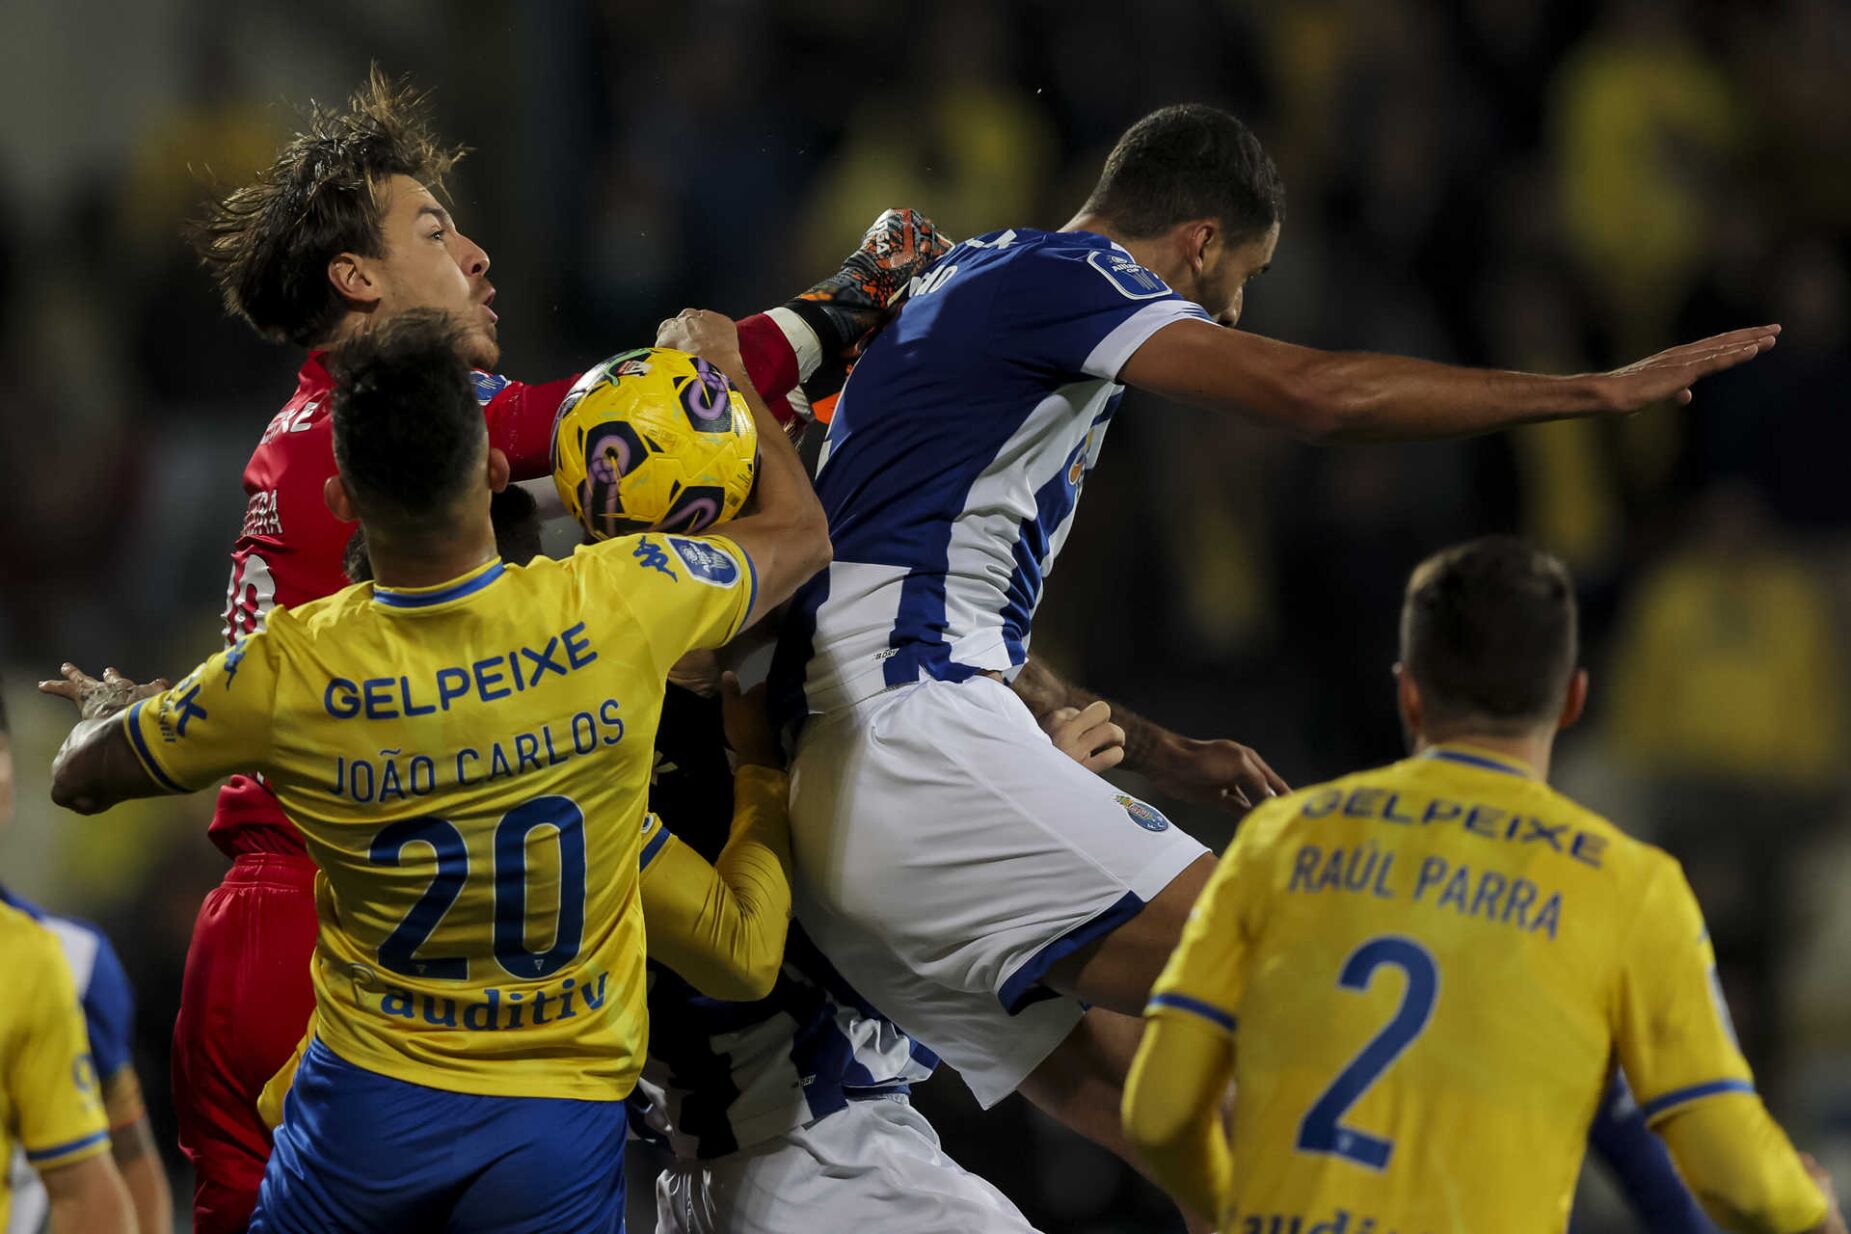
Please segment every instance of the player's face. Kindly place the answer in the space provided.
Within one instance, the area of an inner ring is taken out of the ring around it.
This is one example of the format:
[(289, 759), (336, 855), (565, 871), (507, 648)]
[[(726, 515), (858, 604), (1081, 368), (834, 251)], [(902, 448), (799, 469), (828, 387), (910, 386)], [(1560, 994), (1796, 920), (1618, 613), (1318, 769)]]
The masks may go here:
[(496, 292), (486, 276), (491, 261), (484, 250), (461, 233), (447, 211), (423, 184), (403, 175), (391, 177), (385, 187), (384, 235), (386, 255), (375, 264), (382, 313), (395, 313), (418, 308), (434, 308), (446, 311), (464, 326), (465, 359), (475, 368), (492, 369), (498, 363), (497, 317), (490, 305)]
[(1255, 276), (1270, 266), (1280, 233), (1280, 225), (1276, 222), (1261, 236), (1234, 245), (1218, 244), (1212, 249), (1199, 277), (1197, 300), (1220, 324), (1230, 327), (1236, 325), (1243, 309), (1245, 285)]

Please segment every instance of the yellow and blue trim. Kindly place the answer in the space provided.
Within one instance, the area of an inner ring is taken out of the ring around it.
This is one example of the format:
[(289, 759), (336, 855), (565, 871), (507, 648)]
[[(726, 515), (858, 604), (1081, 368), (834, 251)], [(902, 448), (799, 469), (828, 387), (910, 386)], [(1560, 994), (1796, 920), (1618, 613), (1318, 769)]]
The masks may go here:
[(1485, 770), (1527, 778), (1535, 778), (1535, 771), (1519, 760), (1492, 755), (1471, 748), (1451, 746), (1436, 746), (1425, 751), (1421, 757), (1470, 766)]
[(1749, 1081), (1738, 1079), (1719, 1079), (1678, 1089), (1639, 1104), (1641, 1115), (1650, 1122), (1694, 1102), (1714, 1096), (1736, 1093), (1752, 1094), (1756, 1091)]
[(658, 820), (653, 833), (641, 853), (639, 861), (639, 872), (646, 870), (649, 866), (666, 846), (671, 836), (669, 829)]
[(447, 582), (426, 588), (395, 588), (374, 584), (373, 601), (388, 607), (406, 609), (426, 608), (462, 599), (481, 591), (501, 577), (505, 569), (504, 565), (498, 558), (485, 563), (469, 573)]
[(1235, 1016), (1210, 1003), (1186, 995), (1171, 993), (1161, 993), (1151, 997), (1146, 1008), (1146, 1013), (1161, 1009), (1182, 1011), (1203, 1019), (1230, 1033), (1235, 1031), (1237, 1022)]
[(26, 1148), (25, 1155), (28, 1163), (40, 1169), (69, 1163), (109, 1147), (109, 1135), (106, 1129), (76, 1139), (41, 1149)]
[(139, 719), (140, 714), (147, 700), (136, 701), (123, 715), (125, 727), (132, 747), (143, 767), (164, 790), (170, 793), (185, 794), (191, 791), (175, 782), (158, 763), (146, 741)]

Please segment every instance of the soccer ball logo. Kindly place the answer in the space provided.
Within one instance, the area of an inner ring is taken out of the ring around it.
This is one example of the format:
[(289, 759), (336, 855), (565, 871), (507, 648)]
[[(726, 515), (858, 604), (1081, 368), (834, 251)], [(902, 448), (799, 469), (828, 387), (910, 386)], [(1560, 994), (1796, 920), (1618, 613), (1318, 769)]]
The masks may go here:
[(554, 427), (553, 466), (555, 485), (566, 508), (595, 540), (654, 530), (698, 533), (736, 515), (752, 489), (757, 459), (756, 426), (745, 403), (720, 371), (703, 359), (672, 349), (652, 348), (622, 353), (585, 372), (559, 407)]

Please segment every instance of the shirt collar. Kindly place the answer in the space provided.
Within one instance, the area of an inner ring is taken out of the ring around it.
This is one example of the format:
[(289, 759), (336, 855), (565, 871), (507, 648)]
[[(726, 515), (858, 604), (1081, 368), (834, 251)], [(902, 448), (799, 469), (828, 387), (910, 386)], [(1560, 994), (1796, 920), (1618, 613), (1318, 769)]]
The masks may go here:
[(407, 609), (420, 609), (446, 603), (472, 595), (489, 586), (503, 574), (504, 566), (500, 558), (490, 560), (461, 576), (433, 586), (417, 588), (393, 588), (374, 583), (373, 598), (376, 603), (392, 608)]
[(1421, 757), (1476, 767), (1480, 769), (1532, 779), (1537, 779), (1536, 771), (1523, 761), (1504, 754), (1491, 752), (1464, 742), (1447, 742), (1430, 747), (1422, 753)]

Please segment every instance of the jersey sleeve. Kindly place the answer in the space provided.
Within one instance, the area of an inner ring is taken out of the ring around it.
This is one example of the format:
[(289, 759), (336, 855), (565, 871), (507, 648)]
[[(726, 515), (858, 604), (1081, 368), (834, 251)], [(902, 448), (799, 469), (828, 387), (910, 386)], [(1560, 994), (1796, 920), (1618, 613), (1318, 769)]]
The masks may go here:
[(96, 1072), (99, 1077), (112, 1129), (137, 1121), (144, 1111), (133, 1068), (134, 996), (127, 974), (111, 942), (99, 931), (93, 931), (98, 944), (88, 985), (83, 992), (81, 1006)]
[(551, 475), (553, 430), (559, 406), (577, 380), (576, 376), (556, 381), (534, 384), (513, 381), (500, 375), (477, 371), (473, 375), (477, 397), (484, 407), (491, 447), (502, 450), (509, 460), (511, 477), (517, 482)]
[(1117, 249), (1062, 249), (1038, 254), (1022, 263), (1022, 274), (1011, 279), (999, 301), (1000, 326), (994, 336), (1007, 339), (1012, 357), (1074, 380), (1083, 376), (1114, 381), (1128, 358), (1159, 328), (1181, 319), (1211, 320), (1205, 310), (1174, 292), (1157, 276)]
[(4, 1081), (17, 1119), (17, 1134), (29, 1164), (38, 1171), (59, 1168), (105, 1151), (109, 1145), (106, 1119), (75, 988), (60, 946), (47, 931), (21, 933), (6, 957), (10, 1001), (15, 1009), (14, 1031), (6, 1049)]
[(788, 820), (786, 810), (789, 782), (785, 772), (747, 765), (735, 776), (735, 808), (729, 841), (713, 864), (671, 835), (653, 815), (645, 825), (640, 892), (647, 924), (650, 958), (668, 966), (706, 996), (744, 1002), (767, 995), (781, 968), (790, 912)]
[(1677, 864), (1667, 859), (1654, 873), (1645, 891), (1621, 960), (1614, 1007), (1614, 1029), (1621, 1065), (1647, 1123), (1653, 1124), (1692, 1103), (1723, 1094), (1753, 1092), (1752, 1075), (1735, 1039), (1715, 970), (1713, 951), (1695, 897)]
[(1267, 820), (1285, 807), (1276, 799), (1250, 814), (1224, 855), (1190, 915), (1180, 942), (1152, 990), (1146, 1016), (1190, 1016), (1232, 1034), (1236, 1026), (1235, 1014), (1245, 989), (1251, 957), (1264, 915), (1263, 847), (1258, 838)]
[(753, 607), (757, 588), (756, 570), (746, 552), (724, 536), (685, 536), (653, 533), (618, 538), (579, 549), (589, 574), (587, 600), (595, 604), (607, 596), (626, 605), (642, 629), (662, 675), (689, 650), (719, 647), (736, 635)]
[(130, 743), (148, 774), (165, 790), (176, 793), (192, 792), (234, 772), (262, 771), (270, 751), (272, 715), (277, 675), (274, 636), (266, 629), (245, 636), (210, 659), (170, 689), (135, 704), (121, 714)]

